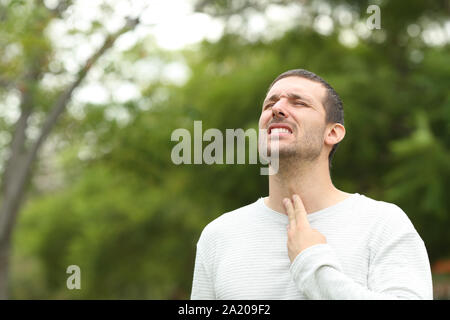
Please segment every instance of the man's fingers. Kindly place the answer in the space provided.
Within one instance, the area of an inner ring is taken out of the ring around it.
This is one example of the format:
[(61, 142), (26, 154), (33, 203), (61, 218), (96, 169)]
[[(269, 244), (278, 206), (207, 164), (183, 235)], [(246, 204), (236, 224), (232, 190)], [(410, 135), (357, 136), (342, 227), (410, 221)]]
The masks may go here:
[(296, 194), (293, 195), (294, 209), (296, 222), (302, 227), (310, 227), (309, 222), (307, 218), (307, 213), (302, 201), (300, 197)]
[(294, 209), (293, 205), (290, 199), (289, 198), (285, 198), (283, 201), (283, 203), (287, 212), (289, 220), (289, 225), (293, 227), (295, 226), (296, 221)]

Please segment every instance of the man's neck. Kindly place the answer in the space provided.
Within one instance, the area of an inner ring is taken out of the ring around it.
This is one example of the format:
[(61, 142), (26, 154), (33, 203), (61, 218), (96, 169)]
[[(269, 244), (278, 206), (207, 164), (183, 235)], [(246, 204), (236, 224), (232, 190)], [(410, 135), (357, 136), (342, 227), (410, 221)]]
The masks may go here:
[(285, 198), (292, 198), (292, 194), (298, 194), (302, 200), (307, 213), (315, 212), (333, 205), (348, 198), (351, 194), (341, 191), (334, 187), (330, 177), (328, 168), (320, 167), (317, 162), (309, 162), (301, 164), (287, 163), (287, 161), (284, 163), (280, 162), (278, 173), (274, 175), (269, 175), (269, 197), (264, 199), (266, 205), (277, 212), (286, 213), (282, 201)]

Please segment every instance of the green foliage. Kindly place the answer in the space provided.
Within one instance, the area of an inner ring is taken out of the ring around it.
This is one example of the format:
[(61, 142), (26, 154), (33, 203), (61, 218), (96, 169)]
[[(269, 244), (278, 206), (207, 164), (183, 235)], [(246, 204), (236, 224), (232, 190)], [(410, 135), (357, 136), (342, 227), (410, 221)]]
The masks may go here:
[[(405, 210), (427, 245), (431, 261), (450, 255), (450, 239), (448, 234), (450, 203), (447, 195), (450, 178), (450, 71), (449, 67), (450, 53), (447, 47), (429, 47), (412, 39), (402, 42), (407, 25), (418, 21), (422, 15), (434, 17), (437, 9), (420, 4), (412, 9), (409, 4), (391, 1), (382, 8), (386, 41), (382, 42), (369, 38), (352, 48), (341, 45), (337, 31), (329, 36), (323, 36), (307, 28), (293, 28), (278, 39), (267, 41), (249, 39), (235, 34), (226, 34), (216, 43), (203, 42), (198, 49), (182, 52), (192, 73), (189, 81), (181, 87), (152, 83), (142, 91), (150, 106), (148, 110), (139, 108), (139, 101), (133, 101), (124, 106), (132, 117), (126, 126), (105, 117), (107, 105), (87, 105), (83, 120), (66, 115), (61, 121), (56, 136), (67, 144), (55, 154), (64, 172), (64, 187), (45, 193), (33, 191), (19, 219), (14, 242), (12, 298), (125, 299), (167, 299), (188, 298), (190, 293), (196, 242), (204, 226), (215, 217), (249, 203), (268, 193), (267, 177), (259, 175), (260, 165), (174, 165), (170, 158), (172, 148), (171, 133), (178, 128), (187, 128), (192, 134), (194, 120), (203, 120), (203, 130), (216, 127), (223, 132), (228, 128), (257, 129), (262, 102), (268, 86), (276, 76), (287, 69), (304, 68), (319, 74), (333, 85), (344, 101), (346, 137), (337, 150), (331, 171), (334, 184), (347, 192), (358, 192), (380, 200), (394, 202)], [(82, 290), (67, 290), (65, 269), (72, 264), (81, 266)], [(137, 61), (146, 54), (140, 44), (124, 54), (124, 60)], [(24, 38), (25, 52), (40, 52), (46, 48), (46, 41), (29, 42)], [(209, 13), (226, 8), (228, 1), (219, 1), (211, 5)], [(416, 63), (410, 59), (412, 50), (420, 50), (424, 59)], [(349, 5), (365, 13), (365, 2), (349, 1)], [(84, 148), (90, 149), (90, 157), (81, 161), (77, 155)], [(45, 102), (49, 95), (41, 94), (39, 100)], [(160, 93), (166, 93), (165, 99), (156, 98)], [(24, 30), (28, 28), (24, 22), (19, 24)], [(168, 61), (159, 52), (161, 61)], [(387, 12), (395, 13), (395, 20)]]

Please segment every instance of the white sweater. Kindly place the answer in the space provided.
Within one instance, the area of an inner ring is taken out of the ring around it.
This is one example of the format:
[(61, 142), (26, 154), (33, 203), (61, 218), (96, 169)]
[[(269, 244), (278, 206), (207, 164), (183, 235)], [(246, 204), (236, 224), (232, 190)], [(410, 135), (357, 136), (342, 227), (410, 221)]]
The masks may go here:
[(356, 192), (348, 198), (330, 207), (308, 214), (308, 219), (312, 228), (316, 229), (326, 237), (328, 243), (315, 245), (302, 251), (291, 264), (287, 250), (287, 231), (288, 217), (267, 207), (262, 197), (253, 203), (222, 215), (207, 225), (204, 229), (197, 244), (197, 249), (191, 299), (232, 299), (255, 300), (294, 299), (433, 299), (431, 271), (427, 252), (424, 243), (404, 211), (395, 204), (374, 200)]

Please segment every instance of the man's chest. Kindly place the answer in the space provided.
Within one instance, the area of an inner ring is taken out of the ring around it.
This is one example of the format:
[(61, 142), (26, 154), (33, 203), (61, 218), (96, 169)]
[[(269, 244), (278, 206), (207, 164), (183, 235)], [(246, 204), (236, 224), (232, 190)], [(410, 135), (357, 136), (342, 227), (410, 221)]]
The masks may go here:
[[(217, 299), (302, 299), (306, 298), (294, 282), (289, 269), (291, 264), (287, 252), (287, 235), (282, 232), (243, 238), (223, 246), (222, 251), (215, 263), (215, 271), (214, 285)], [(344, 273), (362, 285), (367, 286), (368, 264), (368, 252), (364, 244), (351, 241), (346, 237), (339, 234), (327, 234), (327, 241), (333, 247), (342, 267)]]

